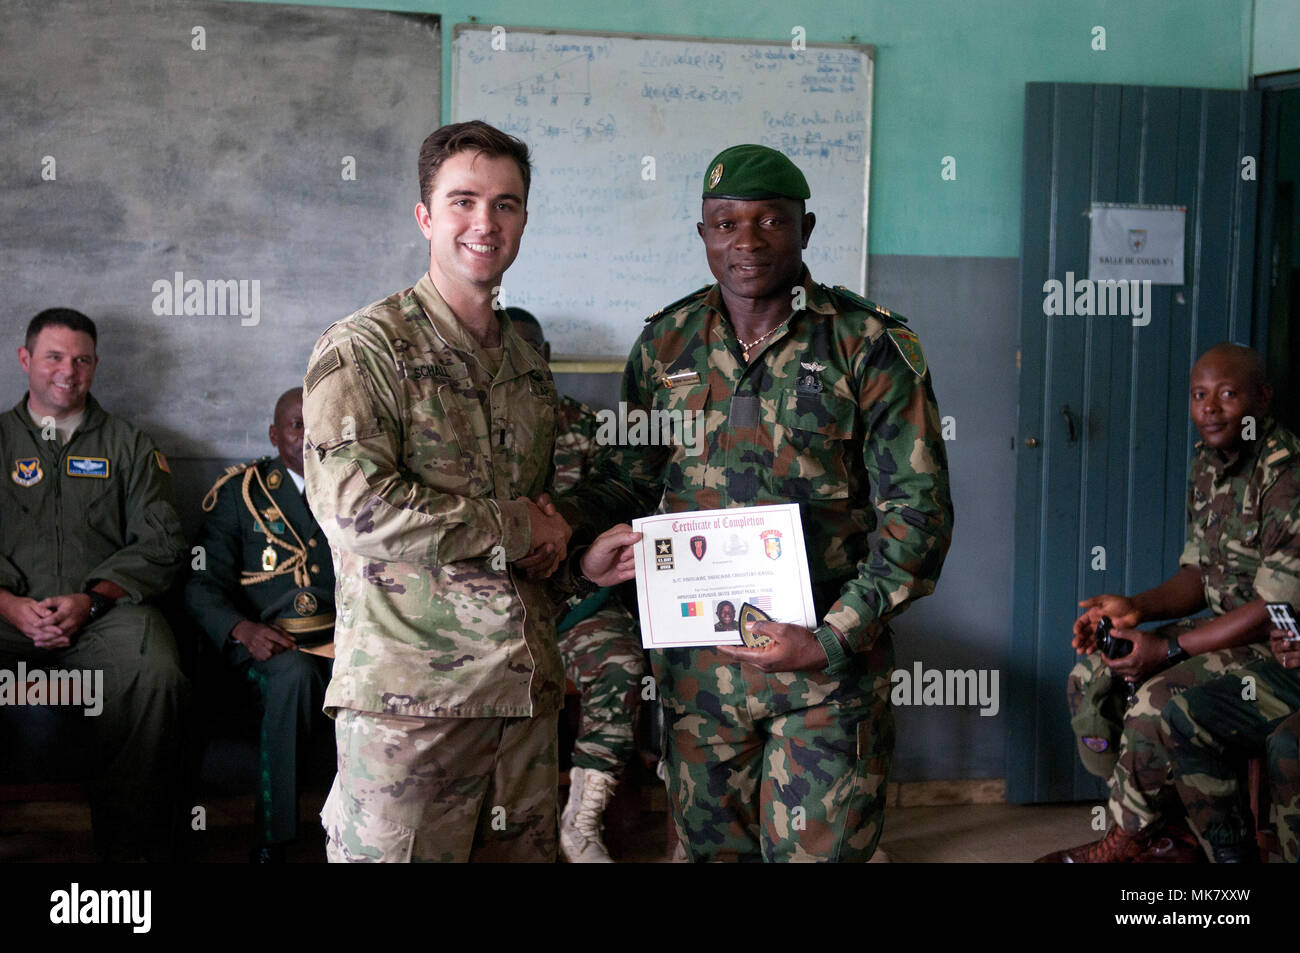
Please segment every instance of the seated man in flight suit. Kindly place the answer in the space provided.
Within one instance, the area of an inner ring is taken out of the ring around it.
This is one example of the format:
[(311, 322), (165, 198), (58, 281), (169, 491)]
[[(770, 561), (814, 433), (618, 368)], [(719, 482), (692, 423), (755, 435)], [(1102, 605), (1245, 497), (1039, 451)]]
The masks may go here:
[(17, 356), (30, 385), (27, 393), (0, 420), (0, 457), (9, 473), (0, 492), (0, 689), (18, 684), (29, 670), (78, 671), (102, 680), (102, 697), (85, 711), (96, 760), (89, 766), (91, 811), (97, 852), (106, 861), (169, 860), (184, 716), (190, 687), (180, 668), (173, 634), (154, 602), (169, 590), (187, 552), (173, 500), (170, 467), (150, 436), (102, 408), (89, 392), (98, 363), (95, 323), (78, 311), (56, 307), (33, 317)]

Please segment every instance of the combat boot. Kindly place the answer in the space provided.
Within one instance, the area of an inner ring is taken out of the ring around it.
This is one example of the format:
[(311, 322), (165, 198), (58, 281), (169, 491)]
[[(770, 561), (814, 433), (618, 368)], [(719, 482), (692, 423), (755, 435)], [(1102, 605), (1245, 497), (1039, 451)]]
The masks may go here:
[(1198, 841), (1184, 825), (1169, 822), (1162, 828), (1158, 826), (1135, 833), (1130, 833), (1117, 825), (1112, 827), (1102, 839), (1070, 849), (1053, 852), (1038, 859), (1035, 863), (1176, 863), (1199, 862), (1204, 859)]
[(572, 863), (609, 863), (613, 862), (602, 840), (603, 816), (618, 780), (611, 773), (574, 766), (570, 771), (570, 787), (568, 800), (560, 818), (560, 847), (565, 858)]
[(1117, 825), (1111, 827), (1104, 837), (1099, 840), (1069, 849), (1056, 851), (1037, 859), (1035, 863), (1114, 863), (1133, 862), (1141, 852), (1143, 846), (1141, 837), (1137, 834), (1132, 834)]

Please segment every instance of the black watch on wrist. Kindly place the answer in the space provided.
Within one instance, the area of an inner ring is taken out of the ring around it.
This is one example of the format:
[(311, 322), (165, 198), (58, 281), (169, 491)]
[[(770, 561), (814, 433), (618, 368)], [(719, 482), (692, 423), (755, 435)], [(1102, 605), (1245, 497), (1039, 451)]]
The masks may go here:
[(90, 597), (91, 603), (89, 614), (89, 619), (93, 621), (101, 617), (114, 606), (114, 602), (95, 590), (92, 589), (85, 592)]
[(1178, 642), (1178, 634), (1169, 639), (1169, 646), (1167, 656), (1167, 664), (1171, 666), (1187, 659), (1191, 656)]

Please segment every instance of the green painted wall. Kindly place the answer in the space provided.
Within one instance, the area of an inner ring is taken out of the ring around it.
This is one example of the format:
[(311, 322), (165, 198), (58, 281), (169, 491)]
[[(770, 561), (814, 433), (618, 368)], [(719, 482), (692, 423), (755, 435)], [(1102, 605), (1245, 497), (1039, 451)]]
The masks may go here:
[[(736, 38), (788, 39), (794, 26), (804, 26), (809, 42), (863, 42), (877, 46), (869, 232), (871, 254), (1018, 257), (1023, 90), (1027, 80), (1246, 88), (1250, 68), (1252, 21), (1251, 0), (839, 0), (818, 0), (794, 14), (779, 0), (657, 0), (653, 3), (614, 3), (607, 0), (485, 0), (473, 6), (447, 8), (438, 0), (355, 0), (342, 6), (439, 14), (443, 19), (444, 118), (449, 108), (452, 27), (473, 17), (483, 24)], [(941, 162), (947, 154), (956, 158), (957, 180), (941, 181)], [(1093, 51), (1091, 29), (1098, 24), (1106, 29), (1106, 51)], [(1295, 0), (1260, 0), (1261, 6), (1296, 6)]]
[(1252, 73), (1256, 75), (1295, 70), (1300, 70), (1300, 0), (1255, 0)]

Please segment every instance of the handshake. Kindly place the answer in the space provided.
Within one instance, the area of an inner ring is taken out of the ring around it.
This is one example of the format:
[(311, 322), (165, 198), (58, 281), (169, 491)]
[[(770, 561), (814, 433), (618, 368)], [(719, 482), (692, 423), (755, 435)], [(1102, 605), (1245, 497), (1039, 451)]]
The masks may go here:
[[(531, 579), (538, 580), (550, 577), (568, 556), (568, 544), (573, 530), (555, 507), (547, 493), (536, 498), (528, 501), (531, 550), (515, 563)], [(641, 534), (633, 531), (627, 524), (618, 524), (599, 535), (582, 556), (580, 563), (582, 574), (597, 586), (608, 587), (629, 580), (635, 576), (633, 545), (641, 539)]]

